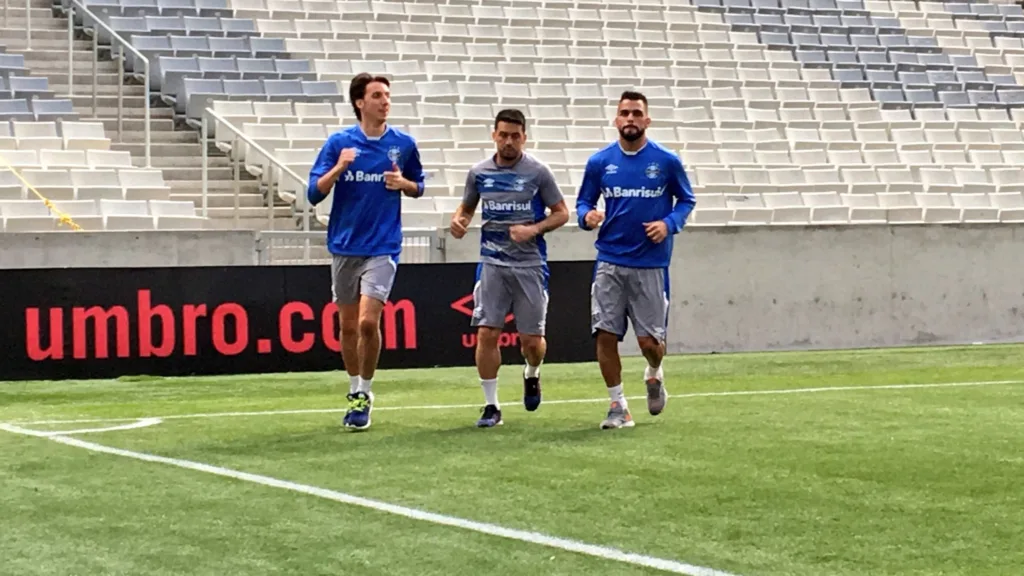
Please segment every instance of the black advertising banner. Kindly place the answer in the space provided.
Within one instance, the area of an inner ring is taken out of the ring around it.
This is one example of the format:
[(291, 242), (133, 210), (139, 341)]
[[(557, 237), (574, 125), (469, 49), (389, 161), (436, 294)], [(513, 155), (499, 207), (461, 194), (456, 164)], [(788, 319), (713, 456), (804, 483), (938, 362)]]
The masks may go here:
[[(330, 266), (266, 266), (258, 267), (199, 267), (0, 270), (0, 380), (103, 378), (131, 375), (233, 374), (335, 370), (342, 369), (336, 307), (331, 303)], [(382, 315), (381, 369), (474, 365), (475, 330), (469, 325), (476, 264), (399, 265), (394, 289)], [(593, 361), (596, 355), (589, 331), (592, 262), (551, 262), (547, 362)], [(522, 363), (512, 317), (501, 335), (502, 356), (505, 363)]]

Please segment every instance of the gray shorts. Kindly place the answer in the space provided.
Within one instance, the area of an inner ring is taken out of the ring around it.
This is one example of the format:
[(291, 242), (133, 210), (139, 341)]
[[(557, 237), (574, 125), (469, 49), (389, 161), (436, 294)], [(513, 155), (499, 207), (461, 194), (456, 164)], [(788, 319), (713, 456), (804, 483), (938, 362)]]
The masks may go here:
[(636, 268), (620, 266), (601, 261), (596, 264), (591, 291), (592, 321), (592, 335), (601, 330), (616, 334), (621, 342), (626, 333), (627, 319), (632, 325), (637, 337), (650, 336), (662, 342), (666, 341), (669, 309), (669, 274), (667, 268)]
[(481, 326), (497, 328), (502, 328), (514, 313), (518, 334), (537, 335), (544, 335), (545, 331), (548, 302), (548, 290), (549, 270), (547, 265), (523, 267), (500, 266), (488, 263), (480, 263), (477, 268), (475, 285), (473, 294), (474, 306), (471, 325), (475, 327)]
[(338, 304), (358, 304), (361, 294), (383, 302), (387, 301), (393, 286), (397, 270), (397, 260), (387, 255), (368, 257), (346, 256), (334, 255), (331, 266), (333, 300)]

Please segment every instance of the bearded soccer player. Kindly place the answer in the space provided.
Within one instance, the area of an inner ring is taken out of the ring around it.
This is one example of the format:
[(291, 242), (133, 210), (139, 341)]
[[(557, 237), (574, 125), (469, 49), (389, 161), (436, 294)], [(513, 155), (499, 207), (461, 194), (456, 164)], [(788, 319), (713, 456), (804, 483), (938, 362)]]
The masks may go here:
[(477, 427), (492, 427), (503, 423), (498, 394), (498, 374), (501, 358), (498, 344), (507, 313), (513, 312), (526, 365), (524, 369), (524, 405), (528, 411), (535, 411), (541, 403), (540, 366), (546, 353), (545, 329), (548, 300), (548, 278), (547, 253), (544, 235), (568, 222), (568, 209), (549, 167), (523, 151), (527, 141), (525, 116), (519, 111), (510, 109), (498, 112), (492, 135), (497, 151), (492, 157), (473, 166), (468, 172), (463, 200), (451, 219), (450, 232), (457, 239), (464, 237), (477, 204), (482, 204), (481, 250), (473, 295), (474, 303), (471, 325), (477, 328), (476, 362), (485, 400), (483, 414), (477, 422)]
[[(648, 363), (644, 376), (648, 409), (651, 415), (660, 415), (667, 401), (662, 363), (665, 353), (669, 303), (669, 269), (673, 248), (673, 236), (681, 231), (696, 202), (681, 160), (676, 153), (648, 139), (645, 132), (651, 122), (645, 95), (627, 90), (621, 96), (615, 121), (619, 134), (618, 140), (595, 153), (588, 161), (578, 194), (577, 210), (580, 227), (588, 231), (600, 226), (596, 242), (597, 256), (591, 293), (592, 327), (598, 360), (611, 402), (607, 417), (601, 424), (602, 430), (635, 426), (623, 390), (618, 344), (625, 336), (628, 321), (632, 324), (640, 348)], [(595, 208), (602, 194), (605, 202), (604, 213)]]
[(360, 73), (351, 81), (349, 95), (358, 123), (331, 135), (322, 148), (311, 170), (307, 195), (310, 204), (319, 204), (334, 190), (327, 233), (327, 246), (332, 255), (332, 294), (340, 315), (342, 359), (350, 378), (349, 405), (342, 424), (348, 429), (363, 430), (370, 426), (373, 398), (372, 385), (381, 347), (380, 319), (394, 283), (402, 245), (401, 196), (420, 197), (424, 192), (424, 173), (415, 139), (386, 123), (390, 107), (389, 79)]

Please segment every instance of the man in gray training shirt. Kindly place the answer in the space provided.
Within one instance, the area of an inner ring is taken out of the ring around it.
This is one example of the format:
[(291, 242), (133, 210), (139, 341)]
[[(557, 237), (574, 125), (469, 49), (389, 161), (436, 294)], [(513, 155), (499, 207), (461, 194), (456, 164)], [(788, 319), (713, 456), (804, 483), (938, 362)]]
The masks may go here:
[(543, 235), (565, 224), (569, 215), (567, 206), (550, 170), (546, 165), (523, 151), (527, 140), (525, 118), (520, 111), (508, 109), (497, 113), (493, 135), (497, 153), (472, 167), (467, 176), (464, 198), (451, 220), (451, 235), (457, 239), (464, 237), (477, 205), (482, 204), (481, 255), (473, 294), (474, 306), (471, 325), (477, 328), (476, 363), (485, 398), (483, 414), (476, 424), (481, 428), (503, 424), (497, 390), (501, 356), (498, 343), (506, 316), (510, 311), (514, 314), (522, 353), (527, 362), (524, 371), (524, 405), (528, 411), (535, 411), (541, 402), (540, 367), (546, 352), (545, 328), (548, 300), (548, 272), (546, 244)]

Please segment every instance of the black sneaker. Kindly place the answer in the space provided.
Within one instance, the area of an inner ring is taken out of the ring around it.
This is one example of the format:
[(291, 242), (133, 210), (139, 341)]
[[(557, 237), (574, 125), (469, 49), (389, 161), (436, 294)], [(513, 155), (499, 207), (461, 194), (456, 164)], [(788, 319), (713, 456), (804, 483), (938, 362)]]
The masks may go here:
[(540, 377), (527, 378), (524, 374), (524, 395), (523, 397), (524, 405), (527, 411), (535, 411), (541, 403), (541, 388)]
[(477, 422), (477, 427), (493, 427), (503, 424), (501, 411), (494, 405), (486, 405), (483, 410), (483, 413), (481, 417)]

